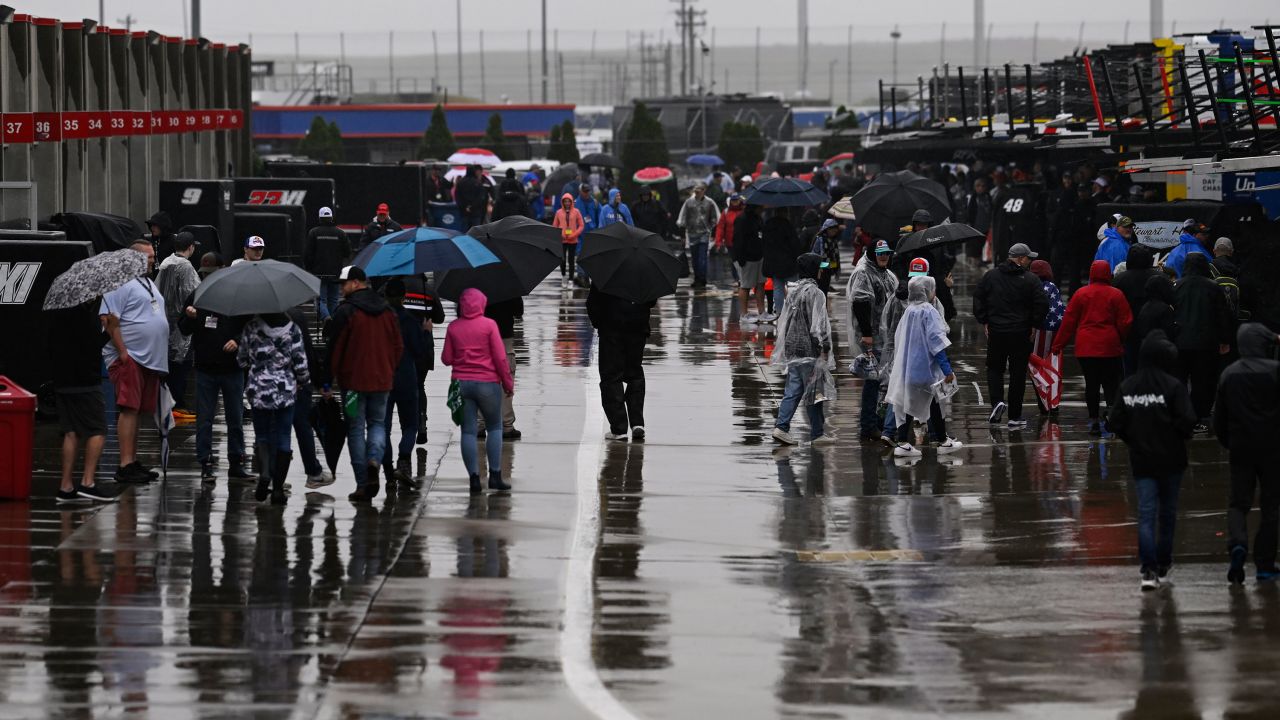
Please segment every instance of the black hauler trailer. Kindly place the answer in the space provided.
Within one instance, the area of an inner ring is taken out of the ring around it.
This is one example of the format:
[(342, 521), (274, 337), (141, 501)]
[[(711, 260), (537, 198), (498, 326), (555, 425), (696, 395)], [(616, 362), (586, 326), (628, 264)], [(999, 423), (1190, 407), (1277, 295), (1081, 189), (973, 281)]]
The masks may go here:
[(209, 239), (207, 231), (202, 231), (196, 239), (202, 243), (201, 252), (218, 250), (228, 261), (240, 255), (239, 248), (245, 239), (234, 237), (233, 182), (229, 179), (209, 180), (177, 180), (161, 181), (159, 191), (160, 209), (169, 214), (176, 230), (188, 226), (209, 226), (215, 229), (219, 247), (214, 247), (205, 243)]
[(297, 205), (304, 208), (302, 232), (304, 236), (307, 230), (318, 225), (319, 209), (329, 207), (337, 214), (339, 202), (335, 195), (335, 181), (324, 177), (234, 177), (234, 203), (260, 206), (261, 211), (270, 212), (277, 206)]
[(361, 229), (371, 221), (379, 204), (388, 203), (391, 217), (405, 227), (416, 225), (426, 205), (424, 191), (427, 168), (421, 165), (337, 164), (275, 162), (266, 164), (266, 172), (273, 178), (330, 178), (334, 181), (336, 197), (335, 222), (349, 231)]
[(53, 279), (79, 260), (87, 258), (94, 254), (92, 241), (68, 241), (64, 232), (0, 230), (0, 327), (4, 328), (6, 339), (0, 345), (0, 372), (31, 392), (36, 392), (50, 380), (51, 354), (59, 349), (48, 346), (49, 319), (42, 306)]
[(277, 212), (274, 208), (261, 211), (244, 211), (235, 213), (235, 229), (236, 237), (241, 238), (238, 250), (227, 258), (228, 263), (243, 256), (243, 239), (255, 235), (262, 237), (265, 241), (264, 258), (293, 263), (301, 265), (302, 246), (291, 239), (295, 237), (294, 220), (288, 213)]

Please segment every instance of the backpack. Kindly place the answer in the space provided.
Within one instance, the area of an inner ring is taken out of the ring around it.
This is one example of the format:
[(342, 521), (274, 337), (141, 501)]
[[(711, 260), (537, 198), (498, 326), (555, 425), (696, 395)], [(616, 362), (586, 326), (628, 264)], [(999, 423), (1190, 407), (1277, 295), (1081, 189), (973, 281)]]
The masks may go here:
[(1236, 279), (1226, 275), (1220, 275), (1216, 278), (1216, 282), (1223, 291), (1226, 297), (1230, 315), (1233, 320), (1237, 320), (1241, 319), (1240, 299), (1240, 289)]

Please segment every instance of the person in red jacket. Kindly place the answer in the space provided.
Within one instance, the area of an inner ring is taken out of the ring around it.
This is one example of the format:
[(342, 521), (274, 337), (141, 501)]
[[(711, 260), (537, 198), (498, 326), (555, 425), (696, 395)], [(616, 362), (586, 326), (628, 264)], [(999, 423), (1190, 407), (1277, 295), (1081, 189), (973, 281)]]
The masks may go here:
[(1054, 353), (1061, 352), (1074, 338), (1076, 355), (1084, 373), (1090, 434), (1101, 435), (1103, 427), (1099, 417), (1100, 388), (1105, 390), (1107, 406), (1113, 405), (1123, 372), (1124, 342), (1129, 332), (1133, 318), (1128, 302), (1123, 293), (1111, 285), (1112, 273), (1106, 260), (1095, 260), (1090, 267), (1089, 284), (1072, 295), (1060, 328), (1054, 338), (1052, 349)]
[[(334, 379), (343, 392), (348, 426), (348, 448), (357, 483), (356, 491), (347, 497), (354, 502), (369, 502), (377, 495), (379, 488), (379, 467), (387, 445), (386, 408), (395, 373), (404, 349), (398, 318), (381, 295), (370, 288), (364, 269), (347, 265), (339, 275), (343, 300), (333, 315), (330, 325), (328, 366)], [(325, 387), (324, 393), (327, 398), (331, 392)]]

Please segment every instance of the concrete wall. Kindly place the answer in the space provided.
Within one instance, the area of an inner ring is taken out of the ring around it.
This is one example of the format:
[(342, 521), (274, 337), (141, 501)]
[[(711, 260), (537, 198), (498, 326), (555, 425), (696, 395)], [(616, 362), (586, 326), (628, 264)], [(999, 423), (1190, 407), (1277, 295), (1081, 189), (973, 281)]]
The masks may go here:
[[(15, 14), (0, 30), (0, 182), (35, 182), (37, 221), (61, 211), (108, 212), (143, 220), (158, 208), (158, 183), (166, 179), (218, 177), (251, 173), (250, 90), (247, 72), (250, 48), (160, 35)], [(26, 218), (27, 193), (0, 187), (0, 223)]]

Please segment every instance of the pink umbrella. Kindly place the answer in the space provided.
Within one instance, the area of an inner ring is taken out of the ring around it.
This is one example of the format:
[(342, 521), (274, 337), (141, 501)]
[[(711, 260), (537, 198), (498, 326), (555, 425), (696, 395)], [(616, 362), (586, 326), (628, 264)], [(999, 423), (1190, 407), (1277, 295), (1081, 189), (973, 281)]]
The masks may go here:
[(448, 157), (447, 162), (452, 165), (479, 165), (485, 167), (494, 167), (501, 162), (500, 158), (489, 149), (474, 148), (461, 148)]
[(634, 181), (641, 184), (653, 184), (665, 182), (673, 178), (674, 174), (669, 168), (663, 167), (647, 167), (636, 172), (633, 176)]

